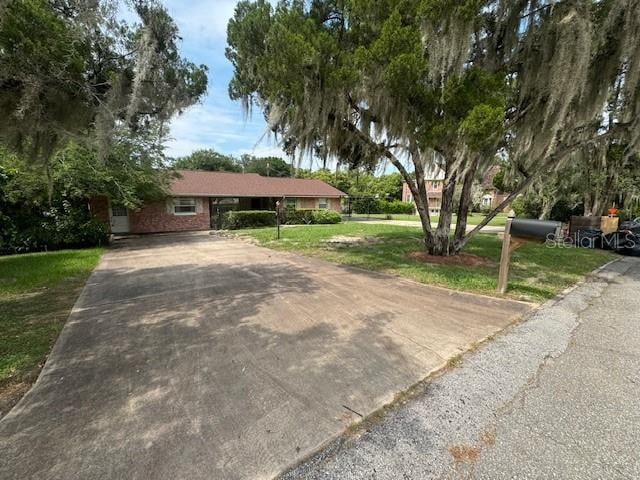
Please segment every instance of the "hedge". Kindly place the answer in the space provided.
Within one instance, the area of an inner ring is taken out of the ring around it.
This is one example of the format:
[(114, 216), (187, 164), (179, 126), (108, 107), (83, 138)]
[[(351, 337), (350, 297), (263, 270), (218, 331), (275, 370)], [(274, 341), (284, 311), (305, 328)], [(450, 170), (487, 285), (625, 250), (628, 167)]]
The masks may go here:
[(290, 225), (303, 224), (336, 224), (342, 221), (341, 215), (337, 212), (331, 210), (321, 209), (287, 209), (285, 213), (285, 223)]
[(414, 204), (410, 202), (394, 201), (389, 201), (381, 200), (379, 201), (381, 213), (388, 214), (414, 214), (415, 210)]
[(248, 228), (275, 226), (276, 224), (276, 216), (274, 211), (229, 211), (224, 213), (223, 217), (222, 228), (230, 230)]
[(414, 204), (410, 202), (404, 202), (396, 200), (392, 201), (388, 201), (369, 197), (364, 197), (360, 198), (355, 198), (352, 203), (352, 210), (359, 214), (413, 214), (415, 210)]

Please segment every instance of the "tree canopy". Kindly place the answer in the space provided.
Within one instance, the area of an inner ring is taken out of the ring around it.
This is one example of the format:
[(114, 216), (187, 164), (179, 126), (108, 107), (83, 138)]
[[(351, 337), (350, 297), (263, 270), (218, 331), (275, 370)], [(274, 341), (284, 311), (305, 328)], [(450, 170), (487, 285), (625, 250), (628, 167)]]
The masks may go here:
[[(503, 152), (509, 164), (508, 172), (519, 187), (486, 219), (486, 223), (542, 173), (558, 169), (581, 149), (589, 149), (609, 138), (625, 145), (625, 156), (637, 150), (640, 139), (640, 48), (640, 7), (636, 0), (579, 1), (575, 0), (410, 0), (371, 2), (363, 0), (292, 0), (280, 2), (274, 9), (266, 0), (240, 1), (228, 26), (227, 56), (235, 68), (229, 87), (230, 97), (261, 108), (272, 131), (288, 149), (337, 158), (352, 165), (372, 164), (388, 159), (409, 183), (421, 217), (426, 247), (433, 254), (445, 255), (458, 252), (483, 225), (466, 234), (466, 223), (474, 177), (491, 163), (498, 152)], [(426, 168), (434, 163), (446, 173), (441, 212), (436, 230), (430, 224), (424, 178)], [(456, 192), (460, 195), (456, 236), (449, 236)]]
[(256, 173), (263, 176), (280, 177), (290, 177), (292, 174), (292, 165), (278, 157), (258, 157), (248, 154), (244, 154), (239, 157), (219, 153), (212, 149), (197, 150), (186, 156), (177, 158), (173, 162), (173, 167), (177, 169), (216, 171), (243, 173)]
[(241, 172), (241, 168), (236, 159), (231, 156), (222, 154), (210, 149), (197, 150), (186, 156), (177, 158), (173, 162), (173, 167), (177, 169), (214, 171), (233, 172)]
[[(82, 144), (91, 151), (89, 158), (108, 166), (106, 159), (116, 151), (136, 144), (132, 137), (140, 135), (145, 143), (152, 132), (157, 144), (162, 145), (168, 120), (199, 100), (207, 90), (206, 66), (197, 66), (180, 56), (178, 29), (164, 7), (153, 0), (135, 0), (130, 3), (140, 22), (130, 25), (116, 18), (119, 3), (114, 0), (101, 0), (89, 3), (72, 0), (2, 1), (0, 21), (0, 105), (3, 115), (0, 119), (0, 144), (43, 166), (51, 180), (51, 159), (70, 142)], [(147, 157), (143, 153), (132, 156), (141, 161)]]

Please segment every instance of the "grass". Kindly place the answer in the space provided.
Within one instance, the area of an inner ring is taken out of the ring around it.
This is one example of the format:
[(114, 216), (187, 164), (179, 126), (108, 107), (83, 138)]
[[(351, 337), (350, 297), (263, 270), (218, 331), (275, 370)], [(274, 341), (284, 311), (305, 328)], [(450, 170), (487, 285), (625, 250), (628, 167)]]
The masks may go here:
[[(420, 219), (418, 215), (401, 214), (391, 214), (390, 220), (415, 221), (419, 223)], [(485, 214), (475, 213), (471, 213), (467, 218), (468, 225), (477, 225), (485, 218)], [(499, 214), (489, 222), (489, 226), (505, 226), (507, 219), (506, 214)], [(388, 214), (353, 214), (353, 217), (371, 218), (380, 219), (387, 219)], [(431, 223), (438, 223), (438, 216), (431, 216)], [(455, 225), (456, 217), (454, 214), (453, 222)]]
[[(336, 225), (281, 228), (281, 240), (277, 242), (274, 228), (238, 231), (242, 235), (250, 236), (263, 246), (277, 250), (293, 251), (306, 255), (319, 257), (329, 261), (402, 276), (424, 283), (453, 289), (498, 296), (496, 292), (501, 243), (497, 235), (476, 235), (463, 252), (483, 257), (495, 263), (491, 266), (471, 267), (427, 264), (409, 259), (408, 254), (422, 249), (420, 232), (414, 228), (388, 225), (355, 223), (345, 223)], [(614, 258), (613, 254), (604, 251), (570, 248), (550, 248), (542, 244), (527, 243), (513, 253), (510, 272), (508, 297), (537, 302), (546, 300), (582, 279), (584, 275)], [(336, 235), (375, 237), (374, 242), (356, 246), (337, 248), (326, 245), (325, 241)]]
[(0, 257), (0, 415), (6, 412), (7, 406), (24, 392), (35, 379), (68, 316), (73, 305), (90, 272), (94, 269), (102, 253), (102, 248), (47, 252)]

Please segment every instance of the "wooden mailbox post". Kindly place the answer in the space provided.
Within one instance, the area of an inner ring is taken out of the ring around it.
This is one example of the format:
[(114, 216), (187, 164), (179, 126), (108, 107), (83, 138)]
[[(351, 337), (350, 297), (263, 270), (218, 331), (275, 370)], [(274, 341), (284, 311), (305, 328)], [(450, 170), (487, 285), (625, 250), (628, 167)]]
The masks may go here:
[(498, 292), (502, 294), (506, 293), (511, 252), (511, 229), (515, 214), (510, 212), (506, 223), (504, 233), (502, 245), (499, 271), (498, 288)]

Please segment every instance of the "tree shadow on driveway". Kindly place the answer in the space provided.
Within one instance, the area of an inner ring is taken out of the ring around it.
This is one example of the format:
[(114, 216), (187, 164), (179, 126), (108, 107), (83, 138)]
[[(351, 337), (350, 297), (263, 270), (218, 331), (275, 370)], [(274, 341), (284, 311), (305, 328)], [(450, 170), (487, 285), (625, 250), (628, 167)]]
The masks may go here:
[(351, 422), (390, 401), (394, 393), (408, 387), (445, 362), (448, 352), (455, 352), (472, 337), (497, 326), (481, 328), (482, 322), (467, 322), (470, 334), (460, 340), (451, 339), (466, 320), (450, 321), (447, 316), (424, 323), (424, 302), (403, 301), (427, 290), (421, 286), (410, 286), (389, 277), (349, 273), (336, 267), (267, 254), (265, 250), (233, 242), (200, 241), (177, 246), (172, 239), (155, 243), (146, 249), (135, 246), (110, 253), (105, 264), (95, 272), (80, 298), (36, 386), (0, 424), (0, 478), (226, 478), (268, 478), (337, 435)]

